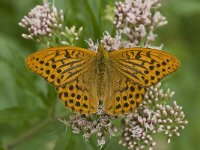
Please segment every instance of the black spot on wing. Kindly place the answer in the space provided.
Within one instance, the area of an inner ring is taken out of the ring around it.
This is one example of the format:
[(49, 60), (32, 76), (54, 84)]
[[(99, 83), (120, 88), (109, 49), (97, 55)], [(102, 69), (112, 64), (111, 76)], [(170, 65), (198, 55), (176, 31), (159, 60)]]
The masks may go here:
[(137, 59), (137, 60), (141, 58), (141, 51), (140, 51), (136, 54), (135, 59)]

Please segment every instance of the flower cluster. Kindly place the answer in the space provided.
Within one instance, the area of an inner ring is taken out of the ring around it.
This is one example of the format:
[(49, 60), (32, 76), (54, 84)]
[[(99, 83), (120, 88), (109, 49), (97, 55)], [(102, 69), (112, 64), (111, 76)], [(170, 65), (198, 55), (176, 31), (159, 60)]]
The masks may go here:
[(167, 22), (165, 17), (161, 15), (161, 13), (157, 10), (161, 5), (158, 0), (126, 0), (123, 2), (116, 2), (115, 17), (114, 23), (117, 29), (124, 30), (129, 30), (129, 33), (127, 34), (129, 41), (135, 45), (136, 46), (140, 45), (141, 46), (150, 47), (152, 43), (155, 39), (156, 35), (154, 34), (154, 30), (159, 27), (165, 25)]
[(185, 120), (185, 115), (183, 111), (181, 106), (177, 105), (176, 101), (174, 101), (172, 106), (169, 105), (159, 104), (156, 105), (157, 110), (156, 111), (158, 119), (159, 128), (157, 130), (158, 132), (162, 132), (163, 131), (167, 135), (168, 143), (170, 143), (170, 140), (172, 136), (180, 136), (180, 129), (184, 129), (186, 124), (188, 124), (188, 122), (189, 121)]
[(57, 10), (57, 9), (54, 5), (50, 6), (51, 5), (47, 2), (45, 2), (44, 5), (38, 5), (29, 12), (27, 16), (24, 16), (20, 23), (18, 24), (22, 27), (28, 29), (29, 34), (22, 34), (23, 37), (27, 39), (37, 39), (42, 36), (45, 36), (52, 37), (56, 30), (60, 31), (62, 29), (62, 25), (64, 20), (63, 10), (60, 10), (59, 14)]
[(157, 119), (155, 114), (154, 113), (151, 109), (144, 108), (144, 109), (141, 108), (134, 113), (129, 115), (125, 118), (122, 121), (123, 128), (124, 128), (121, 139), (118, 143), (128, 147), (128, 149), (142, 149), (147, 146), (151, 148), (151, 147), (155, 146), (156, 143), (154, 142), (152, 137), (152, 133), (155, 133), (155, 127), (157, 123)]
[[(172, 106), (165, 104), (169, 99), (173, 97), (175, 91), (170, 91), (169, 89), (165, 91), (161, 88), (161, 83), (158, 84), (149, 88), (145, 94), (145, 98), (138, 109), (134, 112), (120, 118), (115, 118), (117, 117), (110, 116), (103, 111), (103, 107), (100, 105), (98, 112), (93, 116), (85, 116), (76, 114), (71, 116), (70, 121), (64, 121), (66, 125), (72, 127), (73, 133), (78, 134), (83, 133), (83, 137), (87, 140), (93, 135), (97, 135), (98, 139), (97, 141), (99, 146), (102, 147), (106, 143), (107, 135), (111, 136), (110, 137), (118, 135), (121, 133), (121, 138), (118, 144), (121, 144), (129, 149), (137, 150), (147, 148), (151, 149), (156, 145), (156, 141), (153, 139), (153, 135), (159, 133), (163, 132), (167, 137), (168, 144), (173, 136), (180, 136), (180, 130), (184, 129), (185, 125), (188, 123), (185, 119), (185, 116), (181, 106), (177, 105), (176, 101), (174, 101)], [(120, 119), (122, 124), (119, 126), (113, 124), (113, 120)]]
[(75, 42), (78, 40), (81, 33), (83, 29), (82, 27), (78, 28), (74, 26), (70, 28), (66, 26), (64, 28), (64, 16), (63, 11), (62, 9), (58, 11), (56, 7), (54, 5), (54, 1), (52, 5), (46, 0), (43, 5), (38, 5), (31, 10), (28, 14), (28, 15), (23, 17), (19, 25), (20, 26), (28, 30), (28, 34), (22, 34), (22, 37), (26, 39), (30, 39), (35, 40), (40, 43), (48, 46), (67, 45), (75, 45)]
[(61, 41), (61, 44), (66, 45), (75, 45), (75, 41), (79, 40), (79, 36), (81, 35), (83, 28), (84, 27), (77, 28), (74, 26), (73, 26), (70, 28), (66, 26), (65, 29), (65, 31), (61, 32), (61, 36), (62, 34), (65, 38), (65, 40)]
[(177, 104), (175, 100), (172, 106), (164, 104), (168, 101), (168, 99), (173, 97), (174, 93), (172, 90), (172, 92), (168, 89), (165, 93), (162, 88), (161, 90), (161, 85), (160, 83), (156, 85), (151, 87), (150, 87), (146, 93), (144, 101), (142, 103), (135, 113), (131, 114), (130, 114), (122, 119), (123, 131), (121, 140), (118, 143), (128, 147), (128, 149), (142, 149), (146, 147), (149, 147), (149, 149), (153, 149), (151, 148), (156, 145), (156, 142), (154, 141), (152, 136), (157, 133), (164, 132), (167, 136), (168, 142), (170, 142), (171, 137), (174, 136), (179, 136), (180, 134), (180, 129), (184, 129), (185, 125), (188, 123), (185, 119), (185, 116), (181, 106), (180, 108)]
[(104, 147), (103, 146), (106, 142), (106, 136), (109, 134), (110, 137), (115, 136), (118, 131), (118, 129), (112, 122), (114, 118), (114, 117), (111, 116), (105, 113), (102, 106), (100, 106), (96, 115), (92, 118), (89, 116), (80, 115), (78, 114), (72, 115), (69, 121), (66, 121), (66, 124), (71, 127), (72, 127), (72, 131), (77, 134), (81, 132), (82, 130), (83, 134), (83, 138), (84, 137), (86, 141), (94, 134), (96, 134), (98, 138), (97, 142), (100, 147)]
[[(105, 31), (103, 36), (101, 40), (100, 39), (100, 43), (103, 43), (108, 51), (111, 50), (117, 50), (121, 48), (122, 46), (122, 42), (121, 33), (119, 32), (116, 33), (115, 37), (112, 37), (109, 32)], [(92, 51), (97, 51), (99, 44), (98, 42), (96, 43), (92, 41), (92, 39), (87, 40), (89, 41), (85, 41), (88, 43), (89, 49), (94, 50)]]
[(175, 93), (176, 92), (172, 91), (168, 88), (166, 92), (165, 93), (163, 89), (161, 89), (161, 83), (158, 83), (158, 84), (149, 88), (146, 92), (145, 97), (145, 101), (142, 101), (144, 102), (140, 105), (144, 105), (144, 107), (148, 106), (149, 107), (153, 107), (157, 104), (161, 104), (165, 102), (165, 101), (170, 99), (171, 98), (172, 98)]
[[(97, 142), (100, 147), (104, 146), (108, 138), (116, 135), (120, 137), (119, 143), (128, 148), (134, 150), (147, 148), (151, 149), (157, 144), (153, 138), (153, 135), (162, 132), (166, 134), (169, 143), (172, 136), (180, 136), (180, 130), (183, 129), (188, 122), (185, 120), (185, 116), (181, 106), (177, 105), (175, 100), (171, 106), (166, 103), (170, 101), (175, 93), (169, 89), (165, 90), (161, 89), (161, 83), (158, 84), (149, 88), (146, 93), (143, 101), (135, 112), (119, 117), (114, 117), (105, 113), (102, 105), (100, 105), (97, 113), (91, 116), (87, 116), (76, 114), (71, 115), (69, 120), (63, 122), (68, 126), (72, 128), (73, 133), (78, 134), (83, 133), (83, 137), (87, 140), (93, 135), (97, 135)], [(114, 23), (116, 29), (116, 33), (113, 37), (109, 32), (105, 31), (103, 36), (100, 40), (106, 47), (107, 50), (117, 50), (122, 48), (143, 46), (146, 47), (154, 47), (153, 44), (157, 35), (154, 33), (157, 28), (167, 24), (166, 18), (157, 10), (161, 5), (158, 0), (124, 0), (124, 2), (116, 2), (114, 13), (115, 14)], [(78, 40), (83, 29), (82, 27), (78, 28), (74, 26), (70, 28), (66, 26), (64, 27), (64, 22), (63, 11), (58, 12), (55, 6), (50, 4), (46, 1), (43, 6), (38, 5), (30, 11), (28, 15), (23, 18), (19, 25), (27, 29), (29, 34), (22, 34), (23, 37), (27, 39), (35, 39), (47, 44), (49, 46), (45, 38), (51, 38), (52, 43), (67, 45), (76, 45), (75, 41)], [(100, 43), (89, 40), (87, 41), (89, 49), (96, 51)], [(122, 123), (115, 125), (114, 123), (114, 119)], [(108, 16), (113, 16), (110, 14), (106, 14), (111, 21), (113, 19)], [(107, 6), (109, 10), (111, 10), (111, 7)], [(59, 41), (53, 39), (57, 37)], [(111, 11), (106, 11), (110, 13)]]
[[(115, 36), (113, 37), (111, 36), (109, 32), (105, 31), (101, 40), (100, 39), (100, 43), (102, 43), (103, 43), (108, 51), (111, 50), (118, 50), (122, 48), (134, 47), (136, 46), (132, 43), (126, 40), (125, 41), (122, 37), (124, 33), (125, 34), (129, 32), (127, 31), (117, 31)], [(89, 46), (89, 49), (96, 51), (97, 51), (97, 49), (99, 45), (98, 41), (97, 43), (93, 42), (90, 38), (87, 42)]]

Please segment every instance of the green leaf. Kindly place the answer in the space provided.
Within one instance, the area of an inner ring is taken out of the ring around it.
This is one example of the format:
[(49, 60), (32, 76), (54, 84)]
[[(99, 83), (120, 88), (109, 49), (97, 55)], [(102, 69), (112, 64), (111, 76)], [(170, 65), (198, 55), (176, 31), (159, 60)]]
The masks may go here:
[(70, 137), (71, 139), (73, 135), (72, 136), (71, 131), (66, 132), (68, 133), (63, 132), (63, 134), (58, 138), (56, 143), (54, 147), (54, 150), (65, 150), (70, 141)]
[(195, 14), (200, 13), (200, 2), (198, 1), (175, 1), (173, 5), (172, 4), (174, 12), (178, 13), (179, 15), (190, 16)]
[(44, 117), (47, 111), (42, 109), (28, 110), (30, 109), (19, 107), (14, 107), (12, 108), (5, 109), (0, 111), (0, 123), (6, 123), (10, 122), (11, 123), (16, 122), (20, 122), (28, 120), (31, 118), (32, 120), (35, 117), (41, 116), (39, 117)]

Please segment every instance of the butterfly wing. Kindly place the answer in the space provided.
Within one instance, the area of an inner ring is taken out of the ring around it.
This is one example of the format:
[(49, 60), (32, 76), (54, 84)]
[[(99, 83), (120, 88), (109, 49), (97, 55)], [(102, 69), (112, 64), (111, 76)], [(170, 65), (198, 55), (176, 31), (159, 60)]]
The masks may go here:
[(92, 66), (91, 66), (82, 74), (79, 76), (69, 84), (65, 85), (58, 86), (57, 88), (58, 94), (59, 92), (59, 97), (65, 104), (65, 106), (71, 109), (75, 112), (78, 112), (82, 114), (91, 114), (96, 112), (98, 107), (98, 102), (99, 102), (97, 97), (95, 79), (94, 72), (90, 69), (92, 69)]
[(109, 56), (111, 58), (113, 67), (114, 66), (118, 66), (115, 68), (122, 74), (128, 78), (136, 84), (144, 87), (148, 87), (153, 85), (157, 83), (163, 78), (167, 75), (172, 73), (173, 72), (178, 68), (180, 64), (179, 60), (170, 54), (165, 52), (161, 50), (158, 50), (146, 48), (126, 48), (128, 49), (124, 49), (111, 52)]
[[(130, 112), (136, 109), (142, 101), (144, 96), (145, 90), (146, 88), (155, 84), (159, 82), (162, 78), (176, 70), (180, 64), (178, 59), (171, 55), (163, 51), (159, 50), (150, 49), (142, 48), (129, 48), (110, 52), (109, 55), (111, 67), (109, 68), (113, 68), (113, 71), (110, 71), (109, 75), (110, 77), (110, 85), (112, 85), (112, 90), (109, 95), (105, 102), (105, 111), (111, 114), (118, 115), (118, 114)], [(113, 77), (117, 75), (117, 78)]]
[[(66, 106), (76, 112), (79, 112), (83, 114), (89, 114), (97, 111), (98, 101), (95, 95), (95, 90), (94, 86), (95, 86), (93, 69), (92, 67), (93, 59), (96, 55), (96, 53), (92, 51), (81, 48), (75, 47), (59, 47), (57, 48), (51, 48), (39, 51), (27, 57), (26, 62), (27, 65), (30, 70), (38, 74), (47, 80), (47, 81), (55, 86), (59, 94), (59, 98), (64, 101)], [(90, 78), (91, 80), (87, 79)]]
[(142, 101), (144, 96), (145, 88), (139, 85), (137, 85), (128, 78), (122, 74), (117, 70), (117, 66), (111, 66), (111, 67), (108, 72), (108, 78), (109, 76), (108, 84), (105, 86), (109, 86), (110, 91), (109, 91), (105, 100), (104, 101), (104, 108), (107, 113), (115, 116), (116, 115), (125, 114), (123, 113), (133, 112), (139, 105)]

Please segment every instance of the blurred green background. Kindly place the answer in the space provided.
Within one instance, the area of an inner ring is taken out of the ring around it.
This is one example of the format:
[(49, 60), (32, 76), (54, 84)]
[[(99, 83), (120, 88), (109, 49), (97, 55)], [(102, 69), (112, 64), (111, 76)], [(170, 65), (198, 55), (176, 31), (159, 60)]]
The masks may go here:
[[(87, 150), (98, 149), (95, 138), (86, 143), (81, 135), (76, 135), (72, 134), (70, 128), (65, 129), (65, 125), (56, 119), (52, 119), (51, 115), (54, 114), (53, 118), (61, 117), (67, 115), (67, 111), (65, 111), (63, 104), (59, 102), (56, 105), (56, 111), (52, 107), (52, 102), (47, 100), (54, 96), (55, 98), (55, 91), (51, 95), (47, 95), (48, 91), (54, 89), (42, 79), (27, 70), (24, 60), (27, 55), (37, 50), (37, 45), (33, 42), (22, 38), (21, 34), (25, 32), (18, 24), (22, 17), (27, 14), (30, 9), (39, 4), (42, 4), (42, 0), (0, 0), (0, 150), (6, 147), (15, 150), (77, 150), (81, 149)], [(181, 61), (181, 67), (175, 74), (164, 80), (164, 87), (169, 87), (176, 92), (174, 99), (182, 106), (189, 123), (178, 138), (173, 138), (170, 144), (167, 144), (165, 136), (161, 135), (157, 140), (157, 145), (155, 149), (168, 150), (196, 150), (200, 149), (199, 139), (200, 135), (200, 47), (200, 0), (163, 0), (163, 6), (160, 11), (166, 16), (169, 23), (157, 31), (159, 36), (157, 40), (158, 43), (163, 43), (165, 49), (178, 57)], [(81, 45), (86, 46), (84, 40), (91, 38), (95, 41), (101, 37), (104, 30), (113, 31), (113, 26), (111, 22), (101, 19), (105, 5), (109, 4), (113, 7), (115, 0), (60, 0), (56, 2), (57, 7), (65, 10), (65, 21), (68, 26), (76, 25), (84, 27), (84, 31)], [(105, 147), (106, 150), (115, 149), (117, 150), (126, 149), (117, 144), (117, 138), (112, 138)]]

